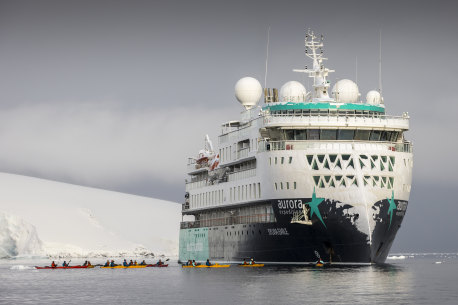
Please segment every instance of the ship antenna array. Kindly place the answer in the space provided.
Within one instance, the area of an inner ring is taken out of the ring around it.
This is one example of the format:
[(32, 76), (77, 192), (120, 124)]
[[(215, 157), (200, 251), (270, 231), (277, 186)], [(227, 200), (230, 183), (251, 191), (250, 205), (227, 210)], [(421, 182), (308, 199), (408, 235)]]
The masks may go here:
[(305, 40), (305, 52), (306, 56), (313, 60), (313, 65), (312, 70), (305, 66), (305, 69), (293, 69), (294, 72), (300, 72), (309, 74), (309, 77), (313, 78), (314, 82), (313, 81), (314, 92), (313, 90), (312, 100), (316, 102), (323, 101), (333, 101), (329, 96), (329, 83), (326, 78), (330, 72), (335, 72), (332, 70), (325, 68), (323, 64), (323, 60), (328, 60), (324, 56), (323, 46), (324, 36), (322, 35), (317, 35), (312, 31), (309, 28), (306, 33)]

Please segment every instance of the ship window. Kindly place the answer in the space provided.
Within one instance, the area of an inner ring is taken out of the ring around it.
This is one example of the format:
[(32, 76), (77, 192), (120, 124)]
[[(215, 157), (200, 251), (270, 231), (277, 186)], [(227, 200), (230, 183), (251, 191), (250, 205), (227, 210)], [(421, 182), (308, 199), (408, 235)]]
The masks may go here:
[(329, 184), (329, 181), (331, 177), (332, 176), (324, 176), (324, 178), (327, 184), (328, 182)]
[(348, 154), (344, 154), (343, 153), (342, 158), (344, 161), (348, 161), (350, 159), (350, 155)]
[(373, 130), (371, 133), (369, 140), (372, 141), (378, 141), (380, 140), (381, 132), (382, 131), (377, 130)]
[(319, 188), (324, 188), (325, 186), (323, 180), (321, 179), (319, 184)]
[(298, 140), (305, 140), (307, 139), (306, 130), (295, 130), (295, 138), (293, 139)]
[(292, 162), (292, 156), (290, 156), (289, 159), (289, 164), (293, 163)]
[(318, 170), (318, 166), (316, 160), (313, 161), (312, 169), (314, 170)]
[(388, 157), (390, 158), (390, 161), (393, 166), (395, 165), (395, 157), (393, 156)]
[(323, 140), (336, 140), (336, 130), (334, 129), (321, 129), (320, 139)]
[(280, 187), (282, 191), (283, 189), (283, 182), (280, 182)]
[(307, 139), (310, 140), (319, 140), (319, 129), (307, 129)]
[(276, 182), (274, 183), (275, 185), (275, 190), (278, 190), (278, 186)]
[(334, 163), (337, 157), (337, 155), (335, 154), (331, 154), (330, 156), (329, 154), (329, 158), (332, 164), (333, 163)]
[(342, 178), (342, 175), (336, 175), (335, 178), (338, 183)]
[(364, 168), (365, 165), (362, 160), (359, 160), (361, 169)]
[(286, 189), (290, 190), (289, 189), (289, 182), (286, 182)]
[(391, 134), (391, 138), (390, 140), (391, 142), (395, 142), (397, 141), (399, 132), (393, 131)]
[(338, 140), (353, 140), (355, 131), (354, 130), (340, 129), (338, 131)]
[(275, 164), (277, 164), (277, 157), (275, 157)]
[(381, 134), (380, 141), (387, 141), (389, 140), (391, 136), (391, 132), (385, 131), (384, 130)]
[(354, 168), (354, 165), (353, 160), (352, 158), (348, 164), (347, 168), (351, 168), (349, 167)]
[(281, 164), (284, 164), (284, 157), (281, 157)]
[(313, 155), (306, 155), (307, 160), (310, 166), (312, 165)]
[(356, 140), (360, 140), (365, 141), (369, 140), (370, 130), (356, 130), (354, 139)]
[(258, 185), (258, 198), (261, 198), (261, 187), (259, 182)]
[(295, 181), (294, 184), (294, 189), (296, 189), (296, 185), (297, 186)]
[(389, 184), (392, 186), (390, 187), (394, 187), (394, 177), (389, 177)]
[(334, 179), (331, 178), (331, 181), (329, 185), (331, 187), (335, 187)]
[(294, 130), (286, 130), (285, 133), (285, 139), (288, 140), (294, 140), (295, 132)]
[(323, 167), (327, 169), (331, 169), (330, 168), (327, 158), (324, 163)]
[(319, 164), (320, 163), (322, 163), (325, 157), (325, 155), (318, 155)]
[(314, 181), (316, 186), (318, 185), (320, 176), (313, 176)]
[(337, 159), (337, 161), (335, 167), (336, 168), (340, 168), (341, 169), (342, 168), (341, 164), (340, 159)]
[(269, 159), (269, 165), (272, 165), (272, 161), (270, 156)]

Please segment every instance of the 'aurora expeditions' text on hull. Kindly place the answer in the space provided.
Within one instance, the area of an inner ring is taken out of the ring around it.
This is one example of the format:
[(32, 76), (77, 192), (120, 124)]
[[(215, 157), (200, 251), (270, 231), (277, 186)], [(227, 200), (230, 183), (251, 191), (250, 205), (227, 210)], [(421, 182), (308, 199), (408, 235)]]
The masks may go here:
[[(305, 40), (306, 55), (312, 59), (313, 67), (294, 71), (308, 74), (314, 81), (310, 92), (301, 83), (294, 81), (285, 83), (280, 90), (261, 87), (258, 81), (250, 77), (243, 78), (236, 83), (236, 96), (245, 108), (239, 121), (231, 121), (222, 125), (222, 132), (215, 148), (207, 135), (205, 148), (199, 152), (198, 157), (189, 159), (188, 168), (189, 178), (186, 183), (186, 201), (183, 205), (179, 257), (180, 261), (191, 259), (199, 261), (239, 262), (246, 258), (254, 257), (257, 261), (266, 263), (299, 264), (315, 262), (318, 257), (331, 263), (384, 263), (405, 214), (410, 194), (413, 162), (412, 144), (404, 138), (409, 126), (409, 118), (406, 112), (401, 116), (387, 116), (380, 90), (369, 91), (365, 101), (361, 101), (358, 86), (348, 79), (339, 80), (331, 90), (327, 77), (330, 70), (323, 66), (322, 38), (309, 31)], [(256, 106), (264, 91), (264, 103), (262, 107)]]

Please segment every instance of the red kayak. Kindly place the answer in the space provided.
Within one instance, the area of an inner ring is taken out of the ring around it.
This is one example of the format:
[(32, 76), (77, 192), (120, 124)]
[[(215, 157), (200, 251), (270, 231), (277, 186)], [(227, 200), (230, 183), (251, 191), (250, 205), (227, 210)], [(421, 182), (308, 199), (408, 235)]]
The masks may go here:
[(148, 264), (150, 265), (146, 265), (146, 267), (168, 267), (168, 264), (162, 264), (160, 265), (156, 264)]
[(63, 267), (62, 266), (54, 267), (47, 266), (41, 267), (35, 266), (36, 269), (79, 269), (94, 268), (94, 266), (87, 266), (75, 265), (77, 266), (73, 266)]

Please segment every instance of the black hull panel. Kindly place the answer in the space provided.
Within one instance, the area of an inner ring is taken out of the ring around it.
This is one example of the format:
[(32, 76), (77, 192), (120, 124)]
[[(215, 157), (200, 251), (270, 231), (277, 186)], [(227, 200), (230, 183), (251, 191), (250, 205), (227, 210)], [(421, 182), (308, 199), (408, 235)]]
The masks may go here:
[[(257, 261), (271, 263), (295, 263), (299, 264), (315, 262), (320, 256), (325, 262), (362, 264), (371, 263), (384, 263), (405, 214), (407, 206), (407, 201), (387, 199), (375, 203), (371, 209), (366, 211), (365, 207), (356, 207), (336, 201), (323, 199), (313, 210), (313, 198), (302, 198), (304, 199), (270, 200), (276, 217), (276, 222), (267, 223), (241, 224), (203, 228), (184, 229), (180, 230), (180, 261), (186, 261), (191, 258), (201, 262), (208, 258), (214, 261), (238, 262), (244, 259), (252, 257)], [(297, 216), (303, 211), (302, 202), (308, 209), (306, 219), (301, 221)], [(314, 212), (312, 216), (310, 210)]]

